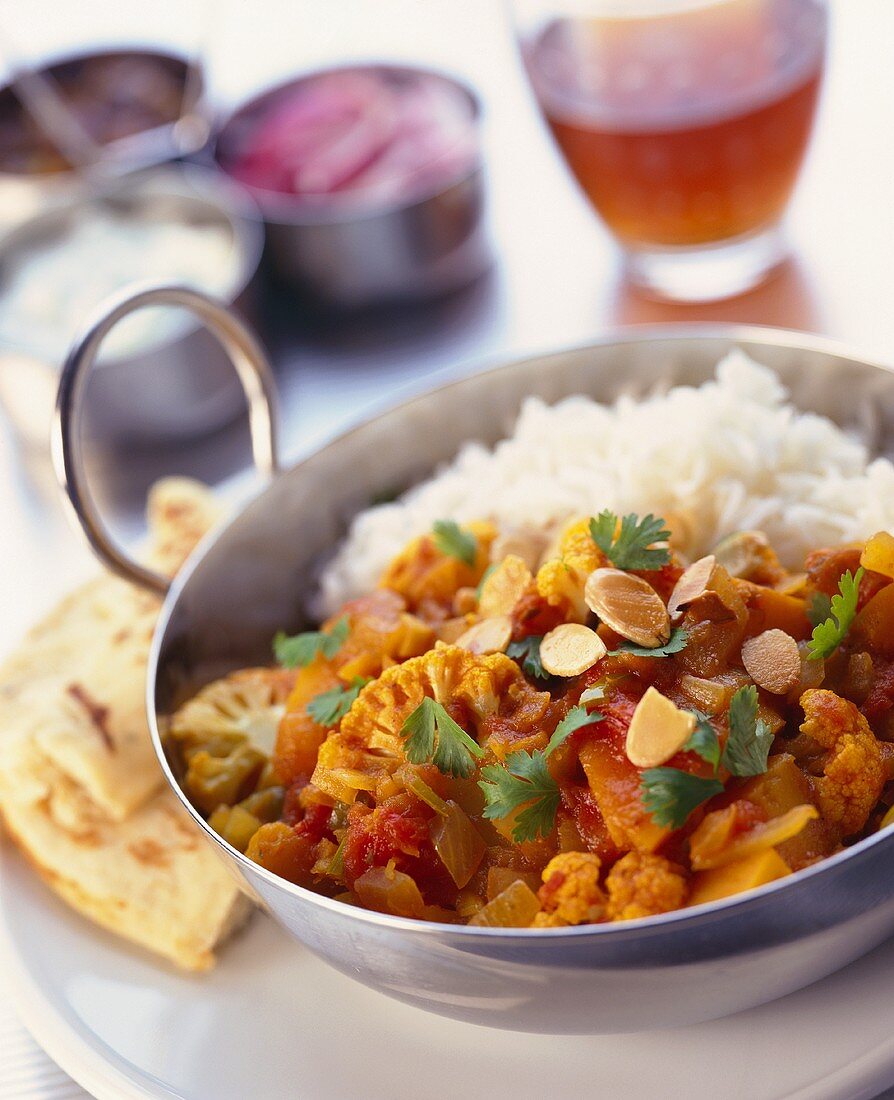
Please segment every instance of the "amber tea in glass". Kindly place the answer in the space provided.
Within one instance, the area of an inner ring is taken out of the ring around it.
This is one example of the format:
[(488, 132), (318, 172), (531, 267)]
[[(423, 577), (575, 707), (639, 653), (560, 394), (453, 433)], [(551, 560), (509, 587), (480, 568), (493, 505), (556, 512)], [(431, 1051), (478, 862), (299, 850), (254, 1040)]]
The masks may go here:
[(822, 74), (826, 32), (826, 7), (817, 0), (724, 0), (717, 2), (638, 0), (575, 3), (566, 7), (518, 2), (526, 63), (534, 89), (563, 156), (597, 211), (625, 249), (631, 278), (658, 293), (678, 300), (724, 297), (752, 286), (785, 255), (778, 224), (794, 187), (811, 132)]

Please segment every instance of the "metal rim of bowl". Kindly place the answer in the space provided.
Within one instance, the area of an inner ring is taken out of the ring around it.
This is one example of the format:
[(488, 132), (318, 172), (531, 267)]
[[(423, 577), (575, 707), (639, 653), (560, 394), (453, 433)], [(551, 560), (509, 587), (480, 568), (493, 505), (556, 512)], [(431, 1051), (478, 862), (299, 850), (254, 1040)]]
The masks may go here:
[[(32, 246), (31, 238), (64, 223), (77, 212), (120, 196), (139, 201), (141, 187), (156, 180), (162, 185), (155, 194), (150, 191), (146, 197), (171, 197), (189, 203), (204, 204), (220, 215), (220, 223), (231, 232), (237, 260), (234, 276), (223, 297), (228, 304), (234, 303), (246, 290), (258, 272), (264, 248), (264, 227), (261, 212), (249, 193), (220, 169), (188, 162), (152, 166), (116, 177), (101, 188), (65, 198), (11, 228), (0, 236), (0, 265), (15, 254), (27, 255)], [(189, 317), (179, 331), (134, 353), (161, 352), (202, 328), (198, 319)], [(114, 369), (132, 358), (132, 353), (96, 364), (99, 370)], [(15, 348), (36, 358), (46, 359), (44, 352), (31, 348)], [(136, 279), (114, 293), (139, 286), (140, 280)], [(188, 186), (192, 180), (199, 181), (193, 193)], [(13, 346), (0, 335), (0, 346)], [(3, 289), (0, 283), (0, 302), (3, 297)], [(135, 191), (127, 191), (132, 184)]]
[[(240, 104), (216, 122), (208, 153), (215, 167), (234, 184), (242, 188), (251, 196), (265, 220), (278, 224), (301, 226), (339, 224), (365, 221), (421, 206), (475, 176), (482, 168), (481, 128), (484, 112), (482, 100), (469, 83), (442, 69), (399, 63), (360, 61), (355, 64), (335, 64), (318, 68), (266, 88)], [(227, 169), (220, 154), (222, 140), (226, 140), (226, 130), (240, 113), (260, 105), (267, 98), (321, 76), (334, 73), (359, 70), (366, 71), (386, 71), (433, 76), (452, 86), (462, 94), (471, 108), (471, 122), (475, 135), (475, 156), (469, 169), (452, 176), (442, 184), (418, 192), (406, 201), (395, 200), (371, 206), (361, 201), (342, 199), (330, 200), (323, 210), (302, 207), (303, 198), (252, 186), (233, 177)]]
[[(472, 939), (505, 940), (520, 938), (539, 943), (559, 943), (569, 938), (594, 937), (624, 940), (652, 934), (684, 922), (695, 926), (736, 905), (744, 909), (762, 902), (765, 897), (790, 890), (846, 860), (856, 859), (879, 844), (894, 842), (894, 830), (881, 830), (812, 865), (779, 879), (741, 894), (655, 916), (613, 923), (584, 925), (552, 929), (498, 928), (425, 921), (385, 914), (340, 902), (278, 876), (245, 856), (216, 833), (189, 800), (173, 772), (165, 752), (155, 704), (155, 690), (161, 648), (174, 607), (195, 570), (200, 566), (206, 546), (210, 546), (229, 521), (206, 535), (171, 584), (154, 632), (147, 666), (146, 705), (153, 745), (168, 784), (191, 817), (224, 854), (272, 885), (329, 911), (383, 928), (435, 936), (447, 932)], [(568, 346), (500, 360), (475, 373), (496, 373), (555, 354), (582, 352), (592, 348), (662, 339), (666, 340), (699, 338), (762, 342), (766, 345), (820, 353), (850, 359), (894, 376), (894, 366), (860, 354), (842, 341), (786, 329), (742, 324), (672, 324), (637, 325), (607, 332), (603, 337)], [(469, 372), (456, 375), (435, 386), (417, 385), (369, 409), (308, 455), (281, 473), (285, 474), (308, 463), (383, 414), (401, 411), (442, 391), (463, 384)], [(266, 484), (242, 502), (243, 509), (265, 494)]]

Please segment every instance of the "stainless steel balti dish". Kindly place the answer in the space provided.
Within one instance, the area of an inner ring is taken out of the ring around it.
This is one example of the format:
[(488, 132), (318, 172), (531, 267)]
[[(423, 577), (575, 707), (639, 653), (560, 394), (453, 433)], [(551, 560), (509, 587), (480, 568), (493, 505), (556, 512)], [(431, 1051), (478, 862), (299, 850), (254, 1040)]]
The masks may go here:
[(185, 809), (247, 889), (293, 936), (347, 975), (407, 1003), (456, 1018), (503, 1028), (561, 1033), (642, 1030), (715, 1018), (774, 999), (822, 978), (872, 949), (894, 931), (894, 833), (877, 833), (827, 860), (751, 893), (645, 920), (547, 930), (508, 930), (428, 923), (382, 915), (334, 901), (280, 879), (248, 860), (216, 835), (186, 800), (166, 762), (159, 732), (182, 693), (230, 670), (269, 660), (271, 637), (278, 628), (299, 629), (320, 561), (337, 545), (351, 516), (377, 494), (424, 478), (471, 437), (492, 443), (508, 431), (521, 402), (530, 393), (551, 401), (579, 392), (603, 401), (671, 382), (699, 383), (710, 377), (719, 358), (735, 345), (778, 372), (796, 404), (862, 433), (877, 454), (894, 451), (894, 373), (809, 336), (757, 328), (671, 327), (634, 330), (585, 346), (513, 363), (453, 382), (368, 419), (289, 470), (279, 469), (275, 433), (275, 395), (264, 356), (251, 335), (223, 308), (190, 291), (169, 288), (145, 291), (116, 306), (88, 331), (68, 359), (60, 391), (55, 439), (58, 467), (81, 524), (105, 563), (134, 582), (165, 592), (168, 583), (134, 564), (110, 542), (85, 487), (78, 443), (82, 394), (98, 345), (117, 319), (149, 303), (175, 303), (193, 309), (229, 350), (249, 395), (256, 461), (271, 481), (237, 517), (206, 540), (168, 591), (151, 652), (147, 701), (159, 761)]

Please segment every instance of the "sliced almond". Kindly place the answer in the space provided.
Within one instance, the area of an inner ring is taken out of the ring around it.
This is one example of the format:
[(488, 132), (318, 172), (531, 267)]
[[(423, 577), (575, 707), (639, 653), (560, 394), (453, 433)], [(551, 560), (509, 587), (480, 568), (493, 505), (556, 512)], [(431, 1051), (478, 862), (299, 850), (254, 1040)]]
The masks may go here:
[(643, 579), (630, 573), (610, 568), (600, 568), (591, 573), (586, 582), (584, 596), (587, 606), (609, 627), (618, 634), (641, 646), (652, 648), (662, 645), (669, 640), (671, 631), (668, 611), (657, 592)]
[(499, 533), (490, 545), (490, 561), (497, 564), (511, 555), (521, 558), (532, 572), (536, 569), (540, 561), (546, 542), (546, 535), (538, 530), (526, 527)]
[(746, 670), (757, 685), (774, 694), (786, 694), (798, 681), (801, 674), (801, 657), (797, 642), (786, 632), (775, 628), (766, 631), (746, 641), (742, 647), (742, 660)]
[(566, 678), (580, 675), (606, 656), (607, 650), (605, 644), (596, 632), (585, 626), (571, 623), (558, 626), (543, 637), (540, 647), (540, 658), (543, 667), (549, 674)]
[(526, 562), (519, 556), (510, 554), (499, 563), (488, 576), (482, 585), (478, 607), (480, 614), (487, 617), (509, 615), (533, 582), (533, 576)]
[(438, 624), (436, 631), (437, 638), (449, 645), (454, 645), (461, 636), (469, 630), (469, 620), (464, 616), (457, 616), (445, 620)]
[(459, 647), (477, 655), (500, 652), (505, 652), (510, 642), (512, 634), (512, 624), (508, 616), (498, 616), (485, 619), (475, 624), (458, 637), (454, 644)]
[(714, 555), (708, 555), (699, 559), (687, 568), (681, 576), (672, 593), (667, 606), (668, 613), (672, 620), (678, 618), (689, 603), (703, 595), (707, 588), (716, 564), (716, 559)]
[(778, 567), (778, 560), (766, 536), (761, 531), (739, 531), (722, 539), (715, 548), (714, 552), (717, 562), (723, 566), (731, 576), (745, 579), (749, 579), (768, 567)]
[(665, 763), (683, 748), (695, 729), (696, 719), (694, 714), (682, 710), (653, 687), (649, 687), (637, 705), (627, 732), (626, 751), (628, 758), (636, 767), (643, 768), (657, 767)]

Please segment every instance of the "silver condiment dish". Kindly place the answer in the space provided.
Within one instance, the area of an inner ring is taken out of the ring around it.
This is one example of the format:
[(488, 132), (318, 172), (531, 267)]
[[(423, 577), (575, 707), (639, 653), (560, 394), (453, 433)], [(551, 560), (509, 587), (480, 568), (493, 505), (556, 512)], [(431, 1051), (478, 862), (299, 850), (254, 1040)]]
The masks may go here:
[[(123, 442), (189, 437), (219, 428), (237, 415), (245, 402), (219, 341), (187, 315), (176, 330), (144, 347), (117, 358), (103, 357), (92, 386), (90, 424), (103, 438)], [(263, 247), (263, 229), (256, 209), (243, 191), (213, 171), (191, 167), (155, 169), (116, 181), (101, 192), (62, 203), (15, 228), (0, 240), (0, 302), (6, 273), (46, 241), (62, 238), (87, 210), (105, 209), (128, 214), (182, 218), (187, 224), (220, 226), (233, 244), (232, 276), (224, 300), (244, 313), (251, 313), (254, 283)], [(45, 447), (60, 364), (42, 333), (27, 344), (12, 341), (0, 332), (0, 398), (25, 437)], [(60, 333), (56, 339), (64, 348), (73, 334)]]
[[(799, 407), (820, 413), (863, 435), (875, 453), (894, 452), (894, 372), (820, 339), (783, 331), (735, 326), (646, 328), (462, 378), (366, 420), (286, 472), (278, 467), (274, 387), (263, 354), (250, 334), (221, 306), (185, 290), (149, 290), (115, 306), (86, 333), (68, 359), (60, 387), (55, 443), (58, 474), (81, 524), (100, 557), (118, 573), (167, 596), (152, 646), (146, 703), (159, 760), (180, 802), (252, 896), (292, 935), (344, 973), (407, 1003), (478, 1024), (543, 1033), (637, 1031), (713, 1019), (769, 1001), (814, 982), (873, 949), (894, 931), (894, 833), (887, 829), (795, 875), (739, 896), (645, 920), (553, 930), (494, 929), (429, 923), (388, 916), (345, 905), (284, 881), (245, 858), (212, 831), (183, 795), (164, 755), (162, 737), (167, 717), (187, 691), (228, 670), (268, 660), (274, 631), (302, 627), (317, 567), (343, 535), (349, 518), (385, 489), (406, 486), (431, 472), (469, 438), (493, 443), (509, 430), (521, 401), (531, 393), (551, 402), (579, 392), (608, 402), (622, 393), (643, 393), (662, 383), (703, 383), (726, 352), (736, 346), (776, 371)], [(77, 442), (85, 385), (98, 345), (111, 327), (130, 311), (161, 300), (189, 306), (223, 339), (247, 388), (257, 466), (271, 481), (234, 519), (207, 537), (173, 584), (134, 563), (111, 542), (88, 492)]]
[[(272, 268), (290, 285), (328, 305), (348, 308), (432, 298), (467, 285), (487, 269), (492, 258), (484, 219), (485, 197), (484, 172), (480, 146), (470, 168), (418, 194), (384, 202), (335, 196), (329, 201), (308, 202), (299, 197), (246, 186), (261, 210), (267, 226), (267, 249)], [(242, 140), (240, 136), (275, 97), (321, 74), (316, 72), (270, 90), (239, 107), (218, 127), (212, 155), (226, 173), (229, 148)], [(471, 88), (443, 74), (396, 65), (351, 66), (351, 68), (401, 74), (419, 73), (449, 83), (468, 103), (472, 126), (478, 133), (482, 105)]]

